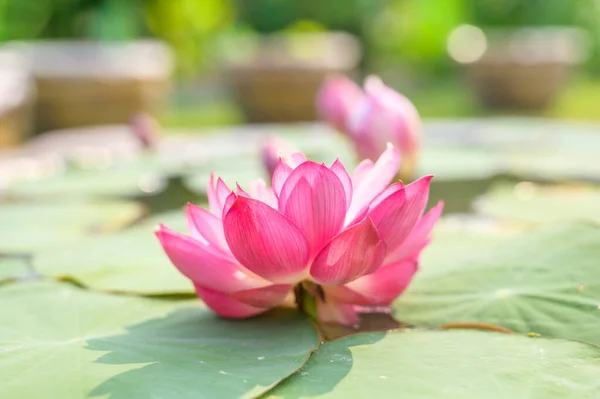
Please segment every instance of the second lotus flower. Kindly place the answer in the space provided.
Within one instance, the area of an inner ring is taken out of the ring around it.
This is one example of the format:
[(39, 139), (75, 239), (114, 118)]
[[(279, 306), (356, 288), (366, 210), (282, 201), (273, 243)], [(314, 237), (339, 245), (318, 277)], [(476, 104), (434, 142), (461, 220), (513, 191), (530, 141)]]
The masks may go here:
[(271, 189), (262, 181), (255, 181), (247, 192), (238, 186), (233, 191), (220, 179), (212, 177), (208, 189), (209, 211), (190, 204), (186, 210), (190, 235), (179, 234), (161, 225), (156, 233), (166, 253), (174, 265), (193, 282), (197, 293), (213, 311), (224, 317), (243, 318), (259, 314), (281, 304), (295, 287), (304, 286), (315, 294), (317, 318), (322, 322), (356, 323), (358, 307), (387, 306), (407, 287), (417, 269), (419, 254), (429, 241), (429, 234), (442, 210), (441, 203), (424, 216), (431, 177), (427, 176), (405, 186), (400, 182), (389, 185), (399, 167), (400, 155), (391, 145), (375, 163), (368, 160), (361, 162), (350, 177), (339, 160), (329, 167), (306, 160), (302, 154), (296, 154), (291, 164), (280, 161), (273, 174)]
[(375, 76), (369, 76), (365, 81), (363, 89), (344, 76), (333, 76), (324, 82), (317, 96), (317, 108), (322, 117), (331, 125), (351, 139), (360, 159), (376, 159), (385, 148), (387, 143), (391, 142), (398, 148), (402, 155), (402, 165), (401, 174), (411, 176), (418, 157), (421, 135), (421, 121), (418, 112), (408, 98), (384, 84), (381, 79)]

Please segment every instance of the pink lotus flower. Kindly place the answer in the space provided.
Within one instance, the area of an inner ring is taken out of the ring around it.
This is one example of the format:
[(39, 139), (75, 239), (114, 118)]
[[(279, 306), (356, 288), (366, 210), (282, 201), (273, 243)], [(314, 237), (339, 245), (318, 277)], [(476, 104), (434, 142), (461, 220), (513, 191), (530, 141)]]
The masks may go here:
[(338, 130), (346, 135), (354, 142), (357, 153), (361, 159), (376, 159), (385, 149), (387, 143), (391, 142), (399, 149), (403, 157), (402, 169), (405, 173), (410, 174), (416, 162), (420, 144), (421, 124), (419, 115), (415, 107), (406, 97), (383, 84), (378, 77), (370, 76), (365, 80), (363, 92), (354, 82), (343, 76), (335, 76), (324, 83), (317, 96), (317, 107), (322, 117)]
[(442, 210), (442, 203), (423, 216), (428, 197), (431, 175), (405, 186), (400, 182), (389, 185), (398, 170), (400, 154), (390, 145), (375, 164), (370, 159), (360, 163), (351, 178), (338, 160), (328, 167), (307, 160), (293, 167), (281, 160), (274, 172), (271, 189), (262, 181), (253, 182), (248, 193), (237, 186), (234, 192), (220, 179), (211, 178), (208, 189), (209, 211), (190, 204), (186, 210), (190, 235), (179, 234), (161, 225), (156, 233), (166, 253), (176, 268), (193, 282), (197, 293), (212, 310), (224, 317), (243, 318), (258, 314), (281, 304), (295, 287), (304, 287), (315, 295), (317, 316), (320, 321), (353, 324), (358, 320), (357, 307), (387, 306), (407, 287), (416, 271), (420, 251), (429, 243), (429, 234)]

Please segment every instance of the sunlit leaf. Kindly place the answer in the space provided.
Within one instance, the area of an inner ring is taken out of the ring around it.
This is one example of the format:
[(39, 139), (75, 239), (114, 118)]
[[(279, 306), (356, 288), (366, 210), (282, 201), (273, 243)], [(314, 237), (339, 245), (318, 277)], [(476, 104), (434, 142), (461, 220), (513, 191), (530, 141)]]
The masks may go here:
[(442, 218), (438, 221), (431, 235), (432, 239), (430, 243), (421, 254), (419, 275), (429, 276), (430, 273), (445, 272), (450, 261), (454, 259), (461, 259), (466, 255), (476, 250), (481, 252), (485, 248), (491, 248), (504, 241), (521, 233), (521, 230), (509, 228), (495, 221), (471, 216), (451, 216)]
[(32, 272), (26, 259), (22, 258), (6, 257), (0, 257), (0, 283), (9, 280), (13, 280), (30, 276)]
[(133, 227), (112, 235), (87, 238), (72, 246), (48, 250), (37, 254), (33, 260), (34, 268), (40, 275), (73, 279), (87, 287), (99, 290), (154, 294), (193, 293), (192, 283), (177, 271), (165, 254), (154, 233), (158, 223), (162, 223), (177, 231), (186, 232), (184, 211), (174, 211), (169, 213), (155, 215)]
[(504, 327), (517, 332), (526, 333), (534, 332), (547, 336), (566, 338), (600, 344), (600, 276), (597, 272), (600, 258), (600, 227), (579, 222), (549, 226), (505, 241), (493, 247), (478, 245), (476, 241), (470, 251), (465, 250), (462, 255), (455, 254), (444, 259), (436, 258), (437, 264), (428, 272), (426, 267), (417, 275), (413, 283), (394, 305), (394, 316), (400, 321), (412, 324), (435, 327), (446, 323), (465, 322), (481, 322)]
[(132, 196), (161, 191), (165, 186), (168, 176), (176, 174), (180, 168), (176, 162), (166, 162), (157, 157), (147, 156), (140, 156), (135, 161), (118, 163), (107, 168), (69, 168), (63, 173), (37, 180), (15, 182), (10, 189), (10, 193), (15, 196), (31, 198), (44, 197), (62, 197), (66, 195), (73, 197), (106, 196)]
[(600, 221), (600, 190), (592, 186), (569, 184), (546, 186), (528, 182), (522, 182), (515, 185), (509, 184), (499, 184), (475, 202), (475, 209), (481, 214), (494, 217), (503, 220), (527, 223), (534, 223), (564, 221), (575, 219)]
[(0, 204), (0, 253), (27, 253), (46, 249), (59, 247), (74, 243), (86, 235), (95, 235), (119, 228), (131, 222), (142, 215), (143, 209), (140, 205), (134, 202), (118, 201), (63, 201), (61, 202), (25, 202)]
[(420, 399), (441, 398), (448, 399), (481, 398), (489, 399), (528, 398), (558, 399), (563, 398), (594, 398), (600, 393), (600, 382), (597, 377), (600, 370), (600, 348), (582, 343), (479, 331), (412, 331), (383, 333), (361, 334), (322, 344), (319, 350), (313, 354), (305, 367), (267, 394), (266, 398), (325, 398), (329, 399), (362, 398), (403, 398)]
[(480, 148), (458, 147), (440, 147), (430, 146), (424, 148), (422, 152), (418, 167), (418, 175), (433, 174), (437, 180), (476, 179), (488, 178), (502, 171), (500, 161), (498, 157), (494, 152)]

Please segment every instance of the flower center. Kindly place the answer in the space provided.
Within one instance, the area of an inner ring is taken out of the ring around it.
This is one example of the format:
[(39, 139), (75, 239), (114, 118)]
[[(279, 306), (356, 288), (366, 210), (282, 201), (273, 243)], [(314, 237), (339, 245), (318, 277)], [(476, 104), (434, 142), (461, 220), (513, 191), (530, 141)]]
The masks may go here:
[(297, 284), (294, 288), (295, 302), (299, 311), (303, 312), (313, 319), (317, 320), (317, 301), (326, 302), (325, 293), (322, 286), (310, 281), (304, 281)]

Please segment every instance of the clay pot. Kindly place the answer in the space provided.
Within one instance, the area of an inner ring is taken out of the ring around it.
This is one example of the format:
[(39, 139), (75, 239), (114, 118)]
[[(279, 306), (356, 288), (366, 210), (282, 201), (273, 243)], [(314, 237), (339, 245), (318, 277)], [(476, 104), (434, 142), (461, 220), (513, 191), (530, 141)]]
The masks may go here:
[(229, 63), (227, 67), (228, 78), (231, 83), (236, 98), (246, 117), (249, 122), (291, 122), (316, 120), (315, 96), (323, 80), (330, 74), (352, 74), (360, 61), (360, 46), (353, 36), (343, 33), (312, 33), (310, 34), (281, 34), (262, 37), (246, 58)]
[(32, 126), (31, 127), (32, 108), (35, 92), (34, 85), (30, 77), (28, 65), (24, 60), (14, 53), (4, 51), (0, 53), (0, 148), (11, 147), (17, 145), (30, 135)]
[(464, 50), (463, 54), (471, 54), (463, 63), (468, 84), (485, 107), (496, 109), (514, 109), (540, 111), (548, 107), (561, 91), (575, 67), (581, 63), (585, 56), (585, 37), (580, 30), (573, 28), (548, 28), (530, 28), (510, 30), (480, 30), (480, 35), (473, 28), (470, 35), (464, 35), (462, 44), (455, 43), (456, 47)]
[(164, 104), (168, 92), (172, 67), (172, 56), (169, 48), (160, 42), (146, 41), (103, 43), (87, 41), (50, 41), (40, 42), (13, 43), (8, 46), (29, 61), (37, 89), (36, 122), (38, 131), (90, 125), (128, 122), (132, 116), (140, 112), (154, 113)]

